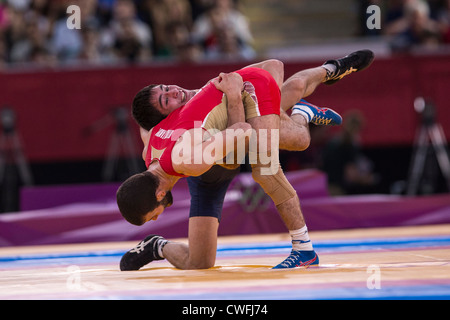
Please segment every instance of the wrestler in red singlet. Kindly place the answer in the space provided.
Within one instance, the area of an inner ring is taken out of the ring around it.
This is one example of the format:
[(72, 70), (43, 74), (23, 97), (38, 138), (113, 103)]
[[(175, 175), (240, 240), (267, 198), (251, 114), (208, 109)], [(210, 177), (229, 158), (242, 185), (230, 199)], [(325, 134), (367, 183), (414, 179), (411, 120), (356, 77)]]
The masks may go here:
[[(211, 128), (204, 126), (207, 120), (216, 109), (218, 113), (226, 113), (226, 102), (223, 98), (224, 94), (219, 90), (209, 81), (187, 104), (173, 111), (163, 120), (151, 130), (148, 148), (145, 161), (147, 168), (153, 160), (158, 159), (163, 170), (168, 174), (176, 176), (185, 176), (178, 173), (173, 169), (171, 156), (172, 150), (178, 139), (185, 131), (198, 127), (202, 127), (206, 130)], [(246, 111), (246, 119), (271, 114), (280, 114), (280, 90), (276, 82), (267, 70), (256, 68), (245, 68), (235, 72), (242, 76), (244, 83), (249, 82), (253, 85), (257, 99), (257, 103), (248, 104), (244, 103), (244, 108)], [(219, 124), (213, 122), (212, 126), (217, 129), (224, 130)]]

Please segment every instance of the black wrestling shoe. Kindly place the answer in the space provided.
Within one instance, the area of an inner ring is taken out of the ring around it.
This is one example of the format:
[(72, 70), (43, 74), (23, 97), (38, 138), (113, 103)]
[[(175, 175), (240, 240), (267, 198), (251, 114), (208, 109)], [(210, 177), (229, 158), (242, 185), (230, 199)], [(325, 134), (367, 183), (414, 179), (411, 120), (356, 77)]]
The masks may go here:
[(361, 50), (352, 53), (342, 58), (335, 60), (329, 60), (324, 63), (324, 65), (329, 64), (334, 64), (336, 67), (336, 71), (332, 72), (327, 71), (326, 81), (324, 83), (328, 85), (332, 85), (344, 77), (354, 72), (358, 72), (365, 69), (371, 64), (374, 59), (374, 53), (369, 50)]
[(120, 264), (120, 271), (127, 271), (138, 270), (142, 267), (151, 262), (155, 260), (161, 260), (165, 259), (158, 254), (158, 250), (159, 246), (164, 246), (168, 241), (162, 237), (157, 235), (150, 235), (143, 240), (135, 247), (124, 254), (121, 259)]

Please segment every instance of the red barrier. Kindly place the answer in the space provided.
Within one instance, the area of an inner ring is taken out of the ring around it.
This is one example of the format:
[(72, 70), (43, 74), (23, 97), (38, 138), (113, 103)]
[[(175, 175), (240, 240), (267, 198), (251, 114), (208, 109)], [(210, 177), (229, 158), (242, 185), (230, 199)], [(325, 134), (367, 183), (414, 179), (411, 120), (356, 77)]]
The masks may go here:
[[(41, 195), (50, 199), (46, 204), (53, 202), (56, 207), (0, 215), (0, 247), (22, 245), (33, 245), (140, 240), (150, 234), (158, 234), (168, 238), (188, 237), (189, 203), (190, 196), (186, 179), (182, 179), (173, 189), (175, 202), (158, 220), (138, 227), (130, 224), (123, 218), (117, 208), (113, 185), (67, 186), (60, 189), (36, 190), (28, 194), (29, 200), (34, 202), (32, 198)], [(315, 170), (294, 171), (288, 172), (286, 176), (299, 195), (306, 221), (310, 230), (323, 230), (445, 224), (450, 223), (450, 198), (447, 194), (417, 197), (407, 197), (395, 195), (363, 195), (332, 197), (328, 196), (326, 188), (326, 175)], [(286, 228), (269, 196), (263, 197), (253, 203), (243, 200), (244, 192), (257, 186), (249, 173), (243, 173), (234, 179), (225, 198), (219, 232), (219, 236), (277, 233), (286, 233)], [(80, 197), (72, 194), (76, 189), (101, 195), (95, 199), (85, 198), (87, 202), (78, 202)], [(63, 197), (67, 193), (67, 199), (52, 199), (49, 197)], [(45, 204), (41, 201), (38, 206)]]
[[(17, 115), (17, 126), (24, 143), (26, 155), (32, 161), (57, 161), (101, 159), (105, 156), (113, 127), (109, 127), (90, 135), (86, 135), (85, 129), (108, 114), (115, 107), (122, 105), (129, 106), (135, 93), (144, 86), (150, 83), (175, 83), (187, 88), (197, 88), (222, 71), (227, 72), (240, 68), (243, 64), (206, 64), (204, 65), (169, 65), (57, 71), (5, 73), (0, 75), (0, 108), (5, 105), (13, 107)], [(310, 100), (315, 103), (332, 107), (342, 113), (352, 109), (359, 109), (366, 118), (366, 125), (362, 137), (362, 143), (366, 146), (383, 146), (412, 144), (419, 119), (413, 108), (413, 100), (420, 95), (431, 98), (436, 103), (439, 119), (448, 138), (450, 138), (450, 103), (446, 97), (450, 87), (450, 56), (425, 56), (386, 59), (377, 59), (368, 70), (347, 78), (333, 86), (320, 86)], [(285, 63), (285, 72), (286, 78), (299, 70), (322, 63), (290, 63)], [(133, 125), (137, 148), (141, 148), (137, 128)]]

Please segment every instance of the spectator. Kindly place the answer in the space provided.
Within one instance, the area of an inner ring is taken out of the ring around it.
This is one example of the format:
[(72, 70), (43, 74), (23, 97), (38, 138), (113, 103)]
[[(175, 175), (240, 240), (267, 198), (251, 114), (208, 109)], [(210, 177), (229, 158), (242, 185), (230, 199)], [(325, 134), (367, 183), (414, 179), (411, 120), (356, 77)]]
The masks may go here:
[(165, 48), (167, 56), (178, 61), (185, 62), (195, 62), (201, 60), (202, 56), (201, 49), (196, 45), (192, 43), (189, 30), (185, 24), (175, 22), (167, 26), (167, 31), (166, 46)]
[(121, 59), (125, 59), (131, 62), (140, 61), (145, 61), (151, 58), (151, 52), (152, 34), (149, 26), (137, 18), (135, 5), (132, 0), (116, 0), (113, 7), (113, 16), (108, 27), (102, 35), (101, 41), (102, 45), (112, 51)]
[(110, 21), (112, 18), (112, 13), (114, 4), (116, 0), (97, 0), (97, 17), (99, 21), (100, 25), (100, 29), (108, 26)]
[(94, 20), (84, 22), (81, 30), (82, 44), (82, 48), (79, 57), (80, 60), (88, 63), (95, 64), (102, 64), (115, 61), (115, 58), (111, 50), (105, 50), (101, 45), (100, 41), (99, 22)]
[(46, 34), (40, 31), (38, 17), (34, 15), (26, 24), (26, 33), (24, 38), (20, 41), (16, 42), (12, 53), (18, 53), (15, 51), (21, 51), (20, 56), (16, 55), (14, 59), (20, 58), (20, 60), (15, 62), (32, 62), (39, 65), (51, 66), (55, 64), (56, 60), (50, 53), (47, 47), (47, 38)]
[(254, 52), (250, 45), (253, 40), (246, 17), (241, 13), (235, 9), (232, 0), (217, 0), (215, 6), (196, 20), (193, 27), (193, 40), (204, 47), (206, 57), (219, 59), (226, 58), (241, 58), (250, 59), (254, 57)]
[(28, 61), (30, 55), (31, 47), (32, 46), (28, 37), (29, 35), (30, 29), (27, 25), (25, 17), (25, 10), (22, 10), (21, 7), (17, 7), (17, 9), (10, 7), (8, 11), (9, 23), (4, 32), (4, 36), (6, 51), (6, 58), (9, 63), (20, 63)]
[(442, 42), (446, 44), (450, 44), (450, 0), (445, 0), (443, 7), (438, 11), (437, 16), (440, 31), (442, 35)]
[(393, 37), (392, 43), (391, 43), (393, 50), (403, 50), (412, 48), (414, 46), (434, 46), (438, 44), (440, 40), (439, 37), (440, 35), (437, 23), (430, 18), (430, 10), (428, 5), (425, 1), (419, 0), (403, 0), (400, 2), (396, 1), (397, 7), (395, 7), (396, 11), (390, 11), (399, 17), (388, 22), (383, 30), (385, 34)]
[(31, 1), (32, 0), (7, 0), (3, 2), (6, 2), (12, 8), (16, 10), (21, 11), (23, 12), (27, 10), (30, 5)]
[[(69, 29), (67, 26), (67, 16), (66, 9), (72, 4), (72, 0), (63, 0), (58, 7), (58, 18), (54, 24), (53, 31), (50, 41), (50, 51), (62, 62), (69, 62), (78, 60), (83, 48), (83, 39), (80, 30), (76, 29)], [(82, 24), (87, 21), (96, 20), (96, 0), (80, 0), (76, 3), (80, 8), (80, 23)]]
[(0, 30), (0, 72), (4, 69), (6, 65), (7, 55), (7, 51), (4, 39), (4, 36), (2, 32)]
[(8, 49), (6, 45), (6, 40), (5, 31), (9, 26), (10, 21), (9, 19), (8, 8), (4, 3), (0, 3), (0, 71), (5, 67), (7, 60), (7, 53)]
[(146, 15), (153, 32), (153, 53), (157, 56), (165, 57), (170, 55), (171, 50), (168, 47), (173, 45), (170, 43), (172, 35), (167, 31), (175, 26), (185, 29), (190, 33), (192, 22), (192, 16), (190, 4), (188, 0), (144, 0), (144, 4), (142, 6), (146, 12)]
[(8, 8), (5, 3), (0, 3), (0, 33), (1, 33), (9, 26), (10, 20), (8, 13)]
[(239, 36), (233, 32), (233, 30), (225, 26), (223, 18), (218, 10), (212, 10), (211, 13), (216, 18), (212, 18), (214, 27), (215, 41), (210, 46), (206, 48), (205, 55), (207, 59), (219, 60), (220, 59), (228, 60), (239, 59), (250, 60), (255, 57), (255, 53), (251, 47), (244, 42), (240, 41)]
[(361, 114), (355, 111), (349, 113), (343, 117), (344, 121), (343, 127), (341, 133), (326, 144), (323, 150), (322, 159), (323, 171), (327, 173), (330, 194), (335, 195), (363, 193), (369, 193), (374, 191), (378, 181), (378, 177), (373, 171), (373, 165), (369, 159), (365, 157), (361, 151), (359, 144), (359, 134), (363, 125), (363, 119)]
[[(76, 0), (4, 0), (0, 2), (0, 60), (6, 64), (31, 62), (37, 64), (71, 63), (80, 61), (92, 63), (107, 63), (122, 59), (130, 61), (145, 61), (151, 59), (152, 55), (182, 61), (198, 61), (202, 58), (211, 59), (252, 59), (255, 54), (250, 45), (252, 38), (246, 18), (235, 8), (236, 0)], [(81, 21), (81, 30), (67, 28), (67, 7), (73, 3), (80, 7)], [(196, 23), (196, 31), (192, 33), (194, 16), (199, 17)], [(197, 42), (192, 41), (195, 35)], [(194, 12), (191, 5), (195, 6)]]
[(215, 5), (216, 0), (189, 0), (192, 12), (192, 20), (194, 21), (203, 14)]

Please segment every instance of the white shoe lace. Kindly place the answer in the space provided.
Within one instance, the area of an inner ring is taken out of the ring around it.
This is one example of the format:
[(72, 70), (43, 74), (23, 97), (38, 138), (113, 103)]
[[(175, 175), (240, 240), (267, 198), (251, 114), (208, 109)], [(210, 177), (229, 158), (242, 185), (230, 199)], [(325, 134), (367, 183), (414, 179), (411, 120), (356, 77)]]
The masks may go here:
[(150, 238), (150, 239), (146, 241), (142, 241), (135, 247), (128, 252), (135, 253), (139, 254), (139, 253), (144, 251), (145, 250), (145, 246), (150, 243), (153, 239), (154, 238)]
[(297, 260), (296, 256), (298, 255), (293, 256), (295, 255), (291, 253), (290, 256), (285, 259), (280, 265), (286, 267), (291, 267), (296, 264)]

